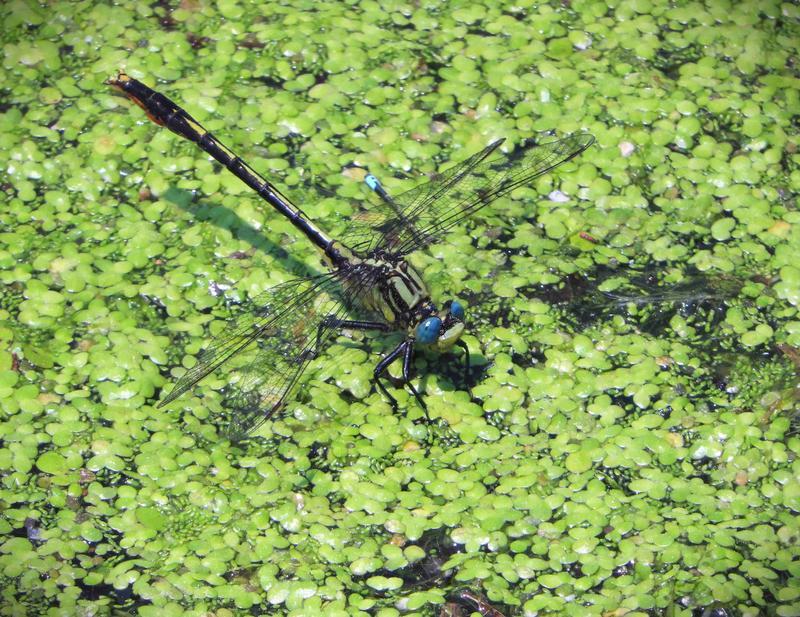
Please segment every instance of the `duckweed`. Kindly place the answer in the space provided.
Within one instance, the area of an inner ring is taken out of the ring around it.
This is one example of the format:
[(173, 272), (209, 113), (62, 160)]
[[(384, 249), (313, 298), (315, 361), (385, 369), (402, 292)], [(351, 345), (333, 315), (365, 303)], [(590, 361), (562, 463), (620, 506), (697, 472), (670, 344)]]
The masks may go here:
[[(798, 372), (800, 365), (800, 250), (797, 47), (800, 31), (798, 8), (783, 2), (685, 4), (640, 0), (615, 5), (598, 2), (392, 4), (244, 4), (233, 0), (215, 4), (3, 4), (3, 103), (0, 107), (4, 204), (0, 217), (0, 530), (0, 614), (436, 616), (455, 588), (475, 589), (506, 615), (796, 615), (800, 613)], [(413, 383), (427, 397), (430, 419), (399, 389), (397, 412), (370, 385), (372, 366), (387, 347), (381, 339), (341, 338), (312, 366), (285, 410), (265, 423), (256, 439), (234, 446), (223, 438), (225, 372), (215, 374), (172, 406), (155, 408), (161, 394), (247, 301), (275, 284), (319, 269), (318, 258), (294, 230), (199, 150), (156, 127), (102, 82), (121, 68), (172, 96), (335, 235), (368, 196), (359, 183), (368, 168), (395, 194), (502, 136), (513, 146), (523, 138), (587, 130), (598, 140), (582, 157), (480, 212), (439, 246), (412, 258), (438, 299), (456, 296), (466, 305), (473, 368), (465, 383), (459, 354), (420, 354)]]

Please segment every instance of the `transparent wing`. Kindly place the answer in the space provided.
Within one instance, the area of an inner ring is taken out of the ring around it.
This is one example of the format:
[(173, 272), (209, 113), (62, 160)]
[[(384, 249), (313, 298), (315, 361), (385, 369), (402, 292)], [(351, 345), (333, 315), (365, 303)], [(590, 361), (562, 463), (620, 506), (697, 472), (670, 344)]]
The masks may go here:
[[(287, 396), (309, 364), (327, 344), (339, 329), (329, 324), (329, 320), (348, 319), (356, 308), (364, 310), (352, 300), (373, 285), (377, 274), (377, 269), (367, 267), (351, 271), (343, 282), (337, 281), (334, 289), (316, 288), (311, 299), (305, 302), (294, 311), (285, 313), (268, 331), (240, 354), (235, 361), (238, 368), (233, 381), (225, 390), (223, 404), (230, 413), (228, 436), (235, 442), (262, 425), (285, 401)], [(349, 300), (341, 301), (339, 290), (342, 283), (349, 294)]]
[(199, 381), (223, 364), (230, 364), (230, 384), (225, 390), (224, 405), (231, 413), (231, 436), (238, 439), (257, 426), (279, 408), (314, 354), (329, 338), (332, 330), (323, 321), (328, 315), (342, 317), (350, 310), (352, 299), (373, 283), (374, 269), (361, 267), (286, 282), (268, 290), (252, 301), (254, 310), (244, 312), (230, 323), (228, 328), (205, 349), (194, 366), (179, 379), (170, 393), (158, 406), (164, 406), (191, 388)]
[(449, 229), (488, 204), (518, 187), (523, 186), (581, 153), (594, 142), (594, 137), (587, 133), (577, 133), (560, 140), (536, 145), (528, 145), (509, 154), (501, 154), (498, 149), (504, 140), (495, 141), (482, 151), (436, 176), (428, 182), (392, 198), (377, 211), (355, 219), (345, 231), (344, 242), (361, 253), (379, 249), (404, 255), (435, 242)]
[(337, 278), (330, 273), (319, 277), (292, 280), (274, 287), (255, 298), (252, 303), (255, 308), (252, 312), (245, 312), (230, 322), (229, 327), (203, 350), (196, 365), (187, 371), (175, 384), (169, 394), (159, 403), (159, 407), (163, 407), (190, 389), (198, 382), (257, 339), (269, 335), (284, 317), (301, 308), (312, 300), (317, 289), (328, 286)]
[(369, 210), (356, 213), (342, 235), (343, 242), (348, 246), (360, 252), (366, 253), (384, 243), (389, 234), (395, 232), (398, 222), (412, 234), (415, 230), (416, 221), (409, 217), (418, 205), (432, 202), (439, 197), (444, 195), (464, 178), (490, 154), (503, 143), (502, 139), (494, 142), (477, 154), (434, 176), (427, 182), (421, 184), (393, 198), (388, 202), (369, 204)]

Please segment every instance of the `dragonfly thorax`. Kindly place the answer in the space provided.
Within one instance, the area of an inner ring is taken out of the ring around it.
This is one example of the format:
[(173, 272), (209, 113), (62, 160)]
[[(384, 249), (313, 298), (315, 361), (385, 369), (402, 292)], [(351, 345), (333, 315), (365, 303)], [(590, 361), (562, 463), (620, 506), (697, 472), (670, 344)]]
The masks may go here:
[(366, 306), (381, 313), (384, 319), (399, 330), (405, 329), (411, 339), (424, 346), (435, 346), (441, 351), (447, 350), (459, 340), (464, 330), (464, 310), (461, 304), (454, 300), (446, 301), (440, 310), (434, 303), (420, 275), (404, 258), (375, 253), (361, 262), (362, 267), (374, 269), (377, 284), (372, 286), (369, 296), (362, 299)]
[(381, 314), (384, 319), (399, 330), (404, 329), (417, 322), (424, 307), (431, 303), (428, 291), (421, 277), (407, 261), (401, 258), (393, 260), (385, 259), (380, 256), (371, 256), (361, 261), (362, 267), (372, 270), (374, 284), (370, 285), (368, 295), (361, 298), (365, 306)]

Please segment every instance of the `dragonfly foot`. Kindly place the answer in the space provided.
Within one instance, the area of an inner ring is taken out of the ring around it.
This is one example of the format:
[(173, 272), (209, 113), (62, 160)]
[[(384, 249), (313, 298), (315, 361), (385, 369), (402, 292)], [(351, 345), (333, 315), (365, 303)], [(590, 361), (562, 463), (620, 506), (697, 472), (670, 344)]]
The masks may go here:
[(381, 379), (381, 375), (383, 368), (379, 365), (375, 370), (373, 374), (373, 380), (378, 389), (385, 397), (387, 399), (394, 410), (397, 411), (398, 407), (396, 399), (391, 395), (386, 387), (383, 383)]
[(471, 388), (469, 384), (471, 365), (469, 348), (464, 341), (459, 339), (456, 344), (458, 346), (464, 351), (464, 356), (465, 360), (464, 367), (464, 384), (472, 400), (474, 398), (472, 394)]
[(419, 393), (416, 389), (410, 382), (406, 382), (405, 384), (412, 393), (420, 406), (423, 410), (427, 421), (430, 422), (430, 418), (428, 412), (427, 405)]

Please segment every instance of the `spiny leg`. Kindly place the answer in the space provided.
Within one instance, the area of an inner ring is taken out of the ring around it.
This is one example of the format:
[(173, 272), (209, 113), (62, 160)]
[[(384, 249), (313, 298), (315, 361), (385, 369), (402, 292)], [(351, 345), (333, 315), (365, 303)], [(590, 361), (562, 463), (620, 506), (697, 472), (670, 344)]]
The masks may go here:
[(408, 341), (403, 341), (376, 365), (373, 374), (374, 381), (383, 394), (388, 398), (393, 408), (397, 409), (397, 402), (394, 398), (388, 391), (381, 380), (382, 373), (386, 371), (387, 367), (395, 360), (403, 354), (408, 344)]
[[(397, 407), (397, 401), (387, 390), (381, 380), (381, 375), (387, 370), (388, 366), (402, 354), (403, 358), (403, 372), (402, 376), (404, 384), (408, 386), (427, 416), (427, 406), (410, 381), (410, 367), (413, 356), (413, 341), (407, 340), (402, 342), (375, 367), (374, 374), (374, 381), (383, 394), (388, 398), (393, 407)], [(359, 320), (345, 320), (329, 315), (320, 322), (317, 332), (315, 348), (315, 354), (319, 351), (321, 335), (325, 328), (346, 329), (366, 331), (376, 331), (389, 332), (392, 327), (385, 323)]]
[(403, 373), (402, 373), (404, 384), (409, 388), (424, 411), (427, 420), (430, 421), (426, 404), (410, 381), (410, 370), (413, 354), (414, 344), (412, 340), (408, 340), (406, 343), (403, 362)]
[(459, 339), (455, 344), (460, 347), (464, 350), (465, 354), (464, 381), (465, 385), (470, 396), (472, 398), (471, 388), (469, 384), (469, 375), (471, 367), (470, 358), (470, 353), (469, 349), (467, 345), (464, 341)]
[(319, 351), (322, 332), (327, 328), (342, 330), (348, 329), (352, 330), (389, 332), (391, 328), (387, 323), (358, 320), (348, 320), (340, 319), (331, 314), (321, 320), (317, 329), (317, 333), (314, 351), (315, 356)]

